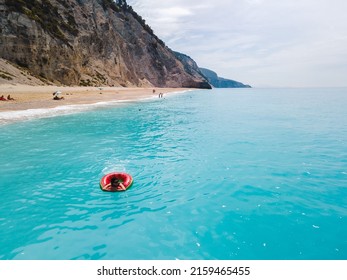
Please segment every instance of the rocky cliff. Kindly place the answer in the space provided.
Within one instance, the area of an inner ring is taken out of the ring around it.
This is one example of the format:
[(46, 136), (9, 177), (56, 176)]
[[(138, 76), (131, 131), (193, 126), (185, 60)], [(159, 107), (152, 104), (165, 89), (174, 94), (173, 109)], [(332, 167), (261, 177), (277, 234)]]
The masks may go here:
[(174, 54), (179, 61), (183, 64), (184, 68), (185, 71), (191, 75), (196, 76), (202, 76), (206, 78), (202, 73), (196, 62), (190, 57), (184, 54), (178, 52), (174, 52)]
[(217, 88), (249, 88), (252, 86), (243, 84), (243, 83), (232, 80), (219, 77), (214, 71), (204, 68), (199, 68), (201, 74), (205, 76), (209, 83), (213, 86)]
[(0, 0), (0, 57), (29, 70), (36, 76), (53, 82), (67, 85), (110, 86), (143, 86), (211, 88), (209, 84), (203, 76), (197, 72), (189, 72), (186, 65), (159, 39), (155, 35), (151, 29), (139, 15), (123, 0)]

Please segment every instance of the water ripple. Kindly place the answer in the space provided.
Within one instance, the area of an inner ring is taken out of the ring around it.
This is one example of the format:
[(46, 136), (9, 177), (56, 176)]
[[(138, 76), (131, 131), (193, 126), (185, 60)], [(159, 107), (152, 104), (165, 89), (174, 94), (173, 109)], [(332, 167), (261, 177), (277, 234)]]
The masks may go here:
[[(345, 92), (333, 92), (284, 90), (280, 93), (274, 90), (250, 89), (245, 91), (231, 90), (197, 91), (160, 100), (136, 103), (77, 114), (44, 119), (4, 126), (0, 133), (0, 142), (7, 145), (0, 147), (1, 188), (2, 192), (0, 208), (1, 239), (6, 241), (0, 248), (0, 259), (284, 259), (345, 259), (347, 255), (345, 240), (347, 235), (346, 218), (347, 190), (346, 111), (347, 101)], [(134, 178), (133, 186), (125, 192), (109, 193), (100, 190), (99, 181), (104, 174), (115, 171), (129, 172)]]

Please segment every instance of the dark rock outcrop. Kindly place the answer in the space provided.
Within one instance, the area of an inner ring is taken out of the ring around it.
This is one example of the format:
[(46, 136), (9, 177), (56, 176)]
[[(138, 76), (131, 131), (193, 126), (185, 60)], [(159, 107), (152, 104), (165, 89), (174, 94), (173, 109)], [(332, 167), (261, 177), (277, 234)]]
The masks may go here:
[(218, 76), (214, 71), (204, 68), (198, 68), (200, 69), (200, 73), (205, 76), (209, 83), (213, 86), (217, 88), (252, 88), (250, 87), (252, 86), (243, 84), (243, 83), (232, 80), (219, 77)]
[[(184, 66), (184, 70), (188, 73), (193, 76), (201, 76), (205, 77), (200, 70), (200, 69), (195, 61), (190, 57), (184, 54), (178, 52), (174, 52), (175, 55), (177, 59), (181, 61)], [(198, 85), (199, 88), (211, 89), (212, 88), (210, 84), (206, 78), (206, 81), (200, 82)]]
[(188, 72), (189, 67), (176, 57), (173, 51), (168, 48), (154, 33), (141, 17), (123, 0), (0, 0), (0, 57), (31, 71), (35, 75), (56, 83), (71, 85), (99, 86), (104, 85), (126, 86), (189, 87), (207, 88), (209, 86), (205, 78), (198, 72)]

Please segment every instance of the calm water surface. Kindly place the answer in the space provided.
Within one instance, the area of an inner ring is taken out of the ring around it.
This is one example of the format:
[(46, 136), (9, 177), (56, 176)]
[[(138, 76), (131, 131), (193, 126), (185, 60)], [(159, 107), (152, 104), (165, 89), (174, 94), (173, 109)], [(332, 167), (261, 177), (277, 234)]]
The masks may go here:
[[(217, 89), (210, 91), (197, 91), (174, 95), (159, 99), (119, 105), (76, 114), (20, 122), (0, 126), (0, 259), (252, 259), (347, 259), (347, 89)], [(99, 180), (105, 174), (113, 171), (126, 171), (134, 176), (134, 184), (128, 191), (120, 193), (108, 193), (100, 191)]]

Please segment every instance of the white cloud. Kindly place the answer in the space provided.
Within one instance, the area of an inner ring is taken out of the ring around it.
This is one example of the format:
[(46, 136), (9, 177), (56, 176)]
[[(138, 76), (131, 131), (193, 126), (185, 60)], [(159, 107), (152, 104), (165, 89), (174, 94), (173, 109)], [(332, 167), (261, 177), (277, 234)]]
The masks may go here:
[(281, 86), (347, 86), (347, 21), (344, 14), (347, 9), (347, 0), (303, 0), (299, 1), (285, 0), (222, 0), (218, 1), (196, 0), (168, 0), (159, 2), (154, 0), (127, 0), (138, 13), (143, 16), (159, 37), (163, 39), (170, 48), (188, 54), (201, 66), (214, 70), (221, 76), (241, 81), (256, 86), (268, 85)]

